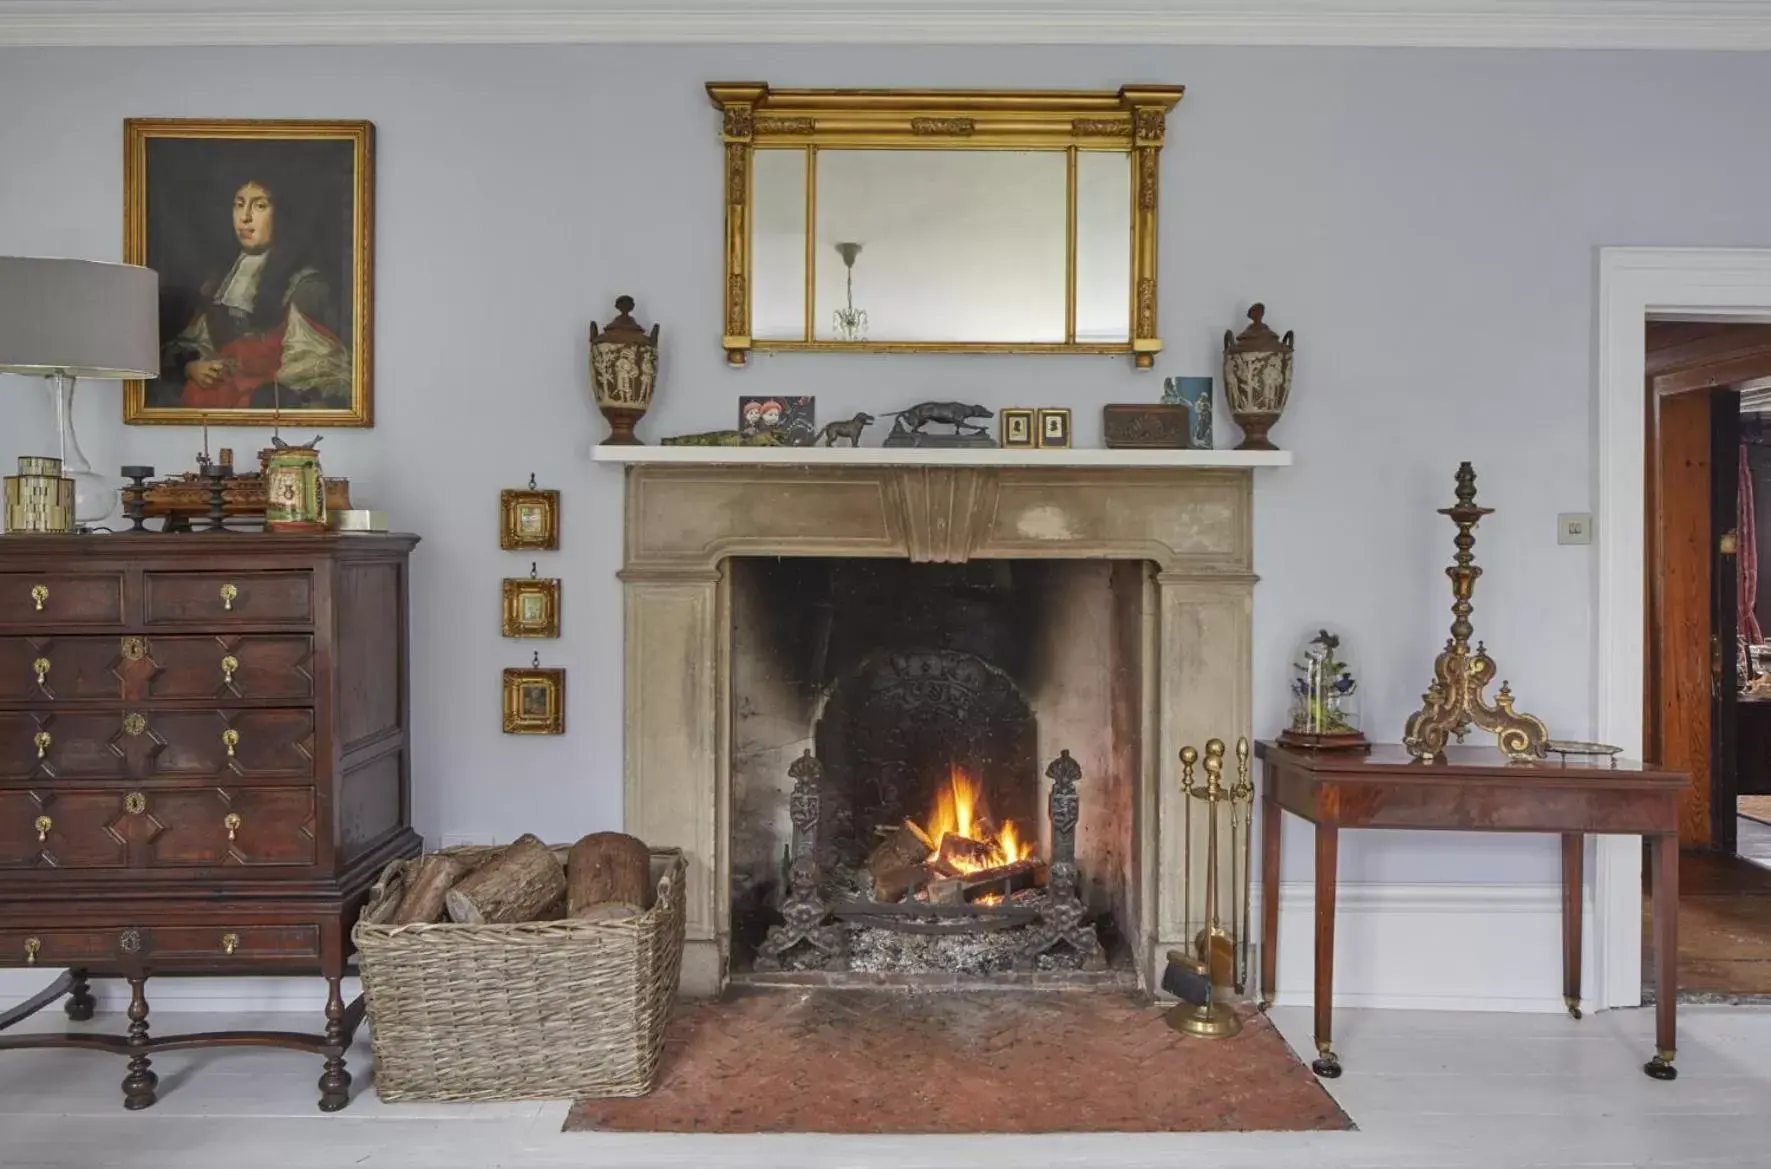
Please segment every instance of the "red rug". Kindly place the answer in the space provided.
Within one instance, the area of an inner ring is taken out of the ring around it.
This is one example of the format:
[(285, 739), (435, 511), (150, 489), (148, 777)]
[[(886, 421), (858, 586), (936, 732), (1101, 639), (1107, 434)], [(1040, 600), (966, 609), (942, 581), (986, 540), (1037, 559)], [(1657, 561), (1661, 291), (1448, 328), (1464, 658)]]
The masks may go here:
[(660, 1084), (651, 1096), (639, 1099), (578, 1101), (566, 1121), (567, 1131), (876, 1134), (1342, 1130), (1353, 1125), (1263, 1016), (1251, 1010), (1238, 1037), (1214, 1042), (1183, 1037), (1162, 1023), (1163, 1009), (1135, 996), (1113, 993), (752, 991), (719, 1002), (684, 1005), (672, 1023)]

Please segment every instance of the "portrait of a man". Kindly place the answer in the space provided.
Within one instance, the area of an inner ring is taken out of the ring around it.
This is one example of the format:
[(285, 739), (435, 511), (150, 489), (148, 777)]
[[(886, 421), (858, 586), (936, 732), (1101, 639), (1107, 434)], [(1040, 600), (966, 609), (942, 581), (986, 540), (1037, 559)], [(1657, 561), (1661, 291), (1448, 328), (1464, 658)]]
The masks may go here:
[(125, 391), (125, 420), (131, 422), (273, 424), (279, 420), (324, 425), (369, 425), (372, 419), (370, 364), (372, 129), (366, 122), (208, 122), (133, 120), (127, 123), (127, 259), (156, 269), (161, 278), (161, 374)]

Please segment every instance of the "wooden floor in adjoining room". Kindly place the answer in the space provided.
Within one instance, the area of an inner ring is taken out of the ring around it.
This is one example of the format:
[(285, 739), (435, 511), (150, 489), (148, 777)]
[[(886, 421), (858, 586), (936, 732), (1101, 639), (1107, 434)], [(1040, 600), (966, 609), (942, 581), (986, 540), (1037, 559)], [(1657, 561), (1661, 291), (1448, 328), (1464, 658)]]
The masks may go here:
[[(999, 1137), (849, 1137), (664, 1135), (560, 1132), (567, 1103), (463, 1105), (382, 1104), (372, 1092), (366, 1044), (352, 1053), (358, 1092), (348, 1111), (328, 1117), (313, 1110), (319, 1059), (271, 1051), (176, 1052), (155, 1057), (163, 1098), (147, 1113), (130, 1114), (119, 1107), (123, 1060), (80, 1051), (0, 1052), (0, 1164), (10, 1168), (333, 1169), (340, 1166), (481, 1169), (551, 1166), (806, 1169), (999, 1169), (1006, 1164), (1035, 1169), (1224, 1169), (1569, 1166), (1744, 1167), (1771, 1164), (1771, 1008), (1718, 1006), (1683, 1008), (1676, 1083), (1652, 1082), (1638, 1070), (1651, 1049), (1651, 1011), (1604, 1011), (1577, 1022), (1562, 1014), (1511, 1015), (1347, 1010), (1338, 1013), (1336, 1045), (1347, 1073), (1328, 1087), (1358, 1126), (1353, 1132)], [(293, 1025), (293, 1016), (167, 1015), (155, 1016), (156, 1029)], [(1276, 1008), (1274, 1020), (1294, 1048), (1311, 1049), (1307, 1008)], [(93, 1026), (118, 1027), (121, 1019), (103, 1016)], [(1087, 1074), (1067, 1066), (1053, 1075)]]

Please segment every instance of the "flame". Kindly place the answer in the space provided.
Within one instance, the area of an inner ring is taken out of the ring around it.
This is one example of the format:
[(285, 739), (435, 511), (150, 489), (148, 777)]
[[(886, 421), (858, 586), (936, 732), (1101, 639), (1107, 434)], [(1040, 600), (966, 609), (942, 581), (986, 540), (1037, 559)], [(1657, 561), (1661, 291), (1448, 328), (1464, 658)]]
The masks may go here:
[(947, 783), (937, 790), (934, 810), (929, 821), (927, 835), (934, 843), (931, 859), (939, 854), (943, 839), (950, 834), (989, 846), (989, 858), (982, 863), (966, 859), (955, 861), (955, 866), (964, 872), (976, 872), (1034, 857), (1034, 843), (1022, 839), (1019, 830), (1011, 819), (991, 829), (985, 823), (988, 819), (987, 805), (982, 784), (965, 769), (957, 765), (950, 765)]

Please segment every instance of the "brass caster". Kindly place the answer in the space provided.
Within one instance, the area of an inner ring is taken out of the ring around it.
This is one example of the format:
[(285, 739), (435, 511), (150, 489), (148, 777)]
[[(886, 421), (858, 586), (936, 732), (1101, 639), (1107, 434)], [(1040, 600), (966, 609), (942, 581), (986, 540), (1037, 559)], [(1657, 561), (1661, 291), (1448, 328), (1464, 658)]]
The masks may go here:
[(1337, 1056), (1331, 1051), (1326, 1051), (1311, 1064), (1312, 1071), (1318, 1076), (1325, 1079), (1332, 1079), (1339, 1078), (1342, 1074), (1342, 1068)]
[(1578, 1004), (1578, 999), (1572, 996), (1565, 996), (1565, 1004), (1571, 1017), (1577, 1021), (1583, 1019), (1583, 1014)]
[(1650, 1077), (1658, 1080), (1671, 1081), (1677, 1078), (1677, 1070), (1670, 1061), (1657, 1055), (1645, 1064), (1643, 1070)]

